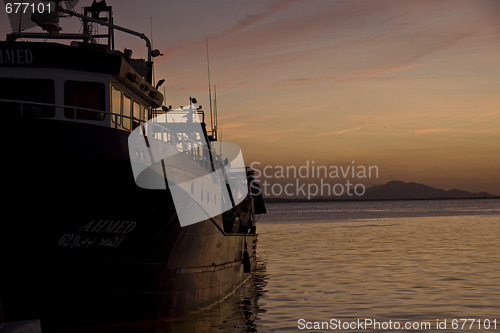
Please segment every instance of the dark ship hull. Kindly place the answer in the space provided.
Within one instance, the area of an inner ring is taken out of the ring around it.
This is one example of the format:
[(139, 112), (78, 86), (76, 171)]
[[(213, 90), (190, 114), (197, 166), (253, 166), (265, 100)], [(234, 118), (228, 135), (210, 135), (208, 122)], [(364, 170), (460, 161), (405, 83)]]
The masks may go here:
[(15, 211), (0, 226), (2, 262), (0, 301), (3, 321), (41, 319), (44, 326), (49, 328), (64, 325), (95, 324), (145, 321), (175, 316), (211, 305), (232, 291), (246, 279), (255, 262), (256, 234), (251, 232), (231, 233), (225, 230), (222, 215), (185, 227), (180, 227), (172, 199), (168, 190), (145, 190), (136, 185), (131, 171), (126, 142), (128, 133), (114, 129), (64, 121), (18, 118), (15, 122), (24, 134), (18, 135), (8, 151), (9, 161), (6, 174), (11, 181), (8, 186), (8, 205)]
[[(209, 166), (212, 171), (226, 169), (215, 164), (223, 158), (210, 150), (210, 142), (217, 140), (217, 128), (207, 131), (202, 110), (193, 108), (193, 119), (202, 118), (197, 133), (185, 124), (177, 124), (181, 130), (174, 135), (154, 122), (156, 115), (173, 110), (162, 108), (163, 96), (157, 89), (162, 82), (152, 83), (152, 58), (161, 53), (151, 49), (151, 44), (145, 35), (114, 25), (111, 8), (102, 1), (94, 1), (81, 15), (55, 5), (58, 13), (79, 17), (83, 24), (83, 34), (59, 34), (58, 20), (36, 22), (53, 34), (12, 33), (7, 36), (8, 41), (0, 43), (0, 110), (6, 122), (3, 133), (4, 193), (5, 214), (0, 224), (0, 323), (39, 319), (44, 331), (76, 332), (78, 327), (92, 327), (85, 331), (96, 332), (105, 327), (170, 318), (210, 306), (230, 293), (248, 278), (254, 265), (257, 238), (253, 215), (266, 212), (261, 198), (250, 185), (248, 195), (223, 213), (181, 228), (180, 215), (184, 210), (176, 210), (172, 194), (167, 187), (159, 190), (141, 188), (134, 177), (128, 140), (135, 129), (142, 129), (144, 142), (168, 143), (162, 138), (178, 136), (200, 154), (183, 156), (194, 165)], [(148, 60), (132, 59), (130, 52), (113, 50), (115, 29), (144, 39), (148, 48)], [(78, 38), (84, 42), (71, 41), (70, 45), (44, 42), (17, 42), (17, 38)], [(97, 44), (92, 24), (108, 26), (108, 45)], [(166, 186), (167, 172), (156, 174)], [(230, 190), (226, 171), (227, 180), (216, 185)], [(203, 195), (203, 189), (191, 193)], [(251, 180), (251, 171), (244, 174)]]

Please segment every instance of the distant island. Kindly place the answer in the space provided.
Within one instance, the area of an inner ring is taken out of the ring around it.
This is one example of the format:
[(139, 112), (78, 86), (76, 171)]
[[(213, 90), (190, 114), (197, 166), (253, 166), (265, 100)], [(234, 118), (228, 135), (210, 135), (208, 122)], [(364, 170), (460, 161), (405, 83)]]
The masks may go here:
[(365, 195), (360, 199), (371, 200), (384, 200), (419, 199), (458, 199), (481, 198), (495, 198), (497, 196), (484, 192), (474, 193), (457, 189), (447, 190), (439, 189), (426, 185), (413, 182), (406, 182), (395, 180), (382, 185), (375, 185), (367, 189)]
[(264, 199), (268, 202), (301, 201), (338, 201), (353, 200), (359, 201), (366, 200), (425, 200), (448, 199), (485, 199), (498, 198), (500, 197), (486, 192), (475, 193), (457, 189), (447, 190), (439, 189), (426, 185), (413, 182), (406, 182), (394, 180), (382, 185), (374, 185), (368, 188), (363, 196), (347, 196), (347, 195), (336, 197), (313, 197), (309, 200), (305, 198), (293, 198), (267, 197)]

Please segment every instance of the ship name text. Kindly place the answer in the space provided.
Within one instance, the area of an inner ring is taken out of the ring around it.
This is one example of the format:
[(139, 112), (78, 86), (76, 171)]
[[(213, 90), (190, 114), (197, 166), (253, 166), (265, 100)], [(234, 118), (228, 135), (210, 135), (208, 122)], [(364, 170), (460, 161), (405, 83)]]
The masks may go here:
[(9, 64), (20, 65), (31, 64), (33, 61), (33, 54), (31, 50), (27, 49), (0, 49), (0, 64)]
[(117, 234), (126, 234), (131, 232), (136, 226), (136, 222), (132, 221), (125, 221), (117, 220), (119, 221), (109, 220), (94, 220), (77, 230), (83, 232), (103, 232)]

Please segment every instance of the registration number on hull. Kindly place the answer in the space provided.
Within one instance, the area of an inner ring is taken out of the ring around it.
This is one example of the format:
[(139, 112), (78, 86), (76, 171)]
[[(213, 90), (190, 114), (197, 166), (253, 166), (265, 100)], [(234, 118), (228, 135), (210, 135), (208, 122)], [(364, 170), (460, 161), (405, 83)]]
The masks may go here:
[(137, 223), (134, 221), (112, 220), (94, 220), (77, 229), (77, 231), (64, 233), (58, 240), (58, 246), (73, 248), (84, 248), (100, 246), (101, 247), (118, 247), (127, 236), (129, 234), (136, 228)]

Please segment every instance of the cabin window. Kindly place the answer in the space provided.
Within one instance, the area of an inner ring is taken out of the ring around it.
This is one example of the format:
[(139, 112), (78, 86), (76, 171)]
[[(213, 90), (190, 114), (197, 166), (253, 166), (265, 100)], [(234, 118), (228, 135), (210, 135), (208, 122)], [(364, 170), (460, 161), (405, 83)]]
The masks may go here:
[(64, 102), (65, 106), (73, 106), (71, 107), (66, 107), (64, 113), (66, 118), (72, 119), (97, 120), (103, 120), (105, 117), (105, 105), (105, 88), (104, 84), (95, 82), (71, 81), (66, 81), (65, 85)]
[(141, 112), (142, 120), (144, 121), (141, 125), (141, 131), (144, 133), (148, 133), (148, 128), (149, 112), (148, 108), (144, 107), (141, 106)]
[(134, 129), (139, 126), (141, 120), (141, 109), (142, 107), (138, 102), (134, 101), (133, 104), (133, 129)]
[(122, 122), (121, 119), (122, 96), (122, 92), (113, 86), (112, 85), (111, 92), (111, 102), (112, 122), (115, 126), (116, 129), (116, 127), (120, 127)]
[[(20, 101), (24, 103), (16, 102), (0, 102), (0, 107), (4, 113), (14, 113), (21, 114), (26, 117), (36, 117), (49, 118), (55, 116), (55, 85), (53, 80), (45, 79), (29, 79), (7, 78), (0, 78), (0, 99), (4, 99)], [(50, 105), (43, 105), (45, 104), (52, 104)]]
[(130, 125), (131, 121), (131, 99), (125, 95), (123, 95), (123, 114), (122, 112), (123, 117), (122, 121), (123, 127), (124, 129), (129, 130), (131, 129)]
[(142, 120), (141, 117), (141, 106), (138, 102), (134, 101), (133, 106), (133, 117), (137, 120)]

